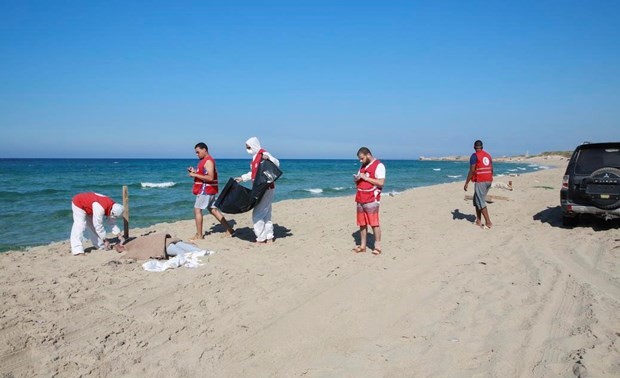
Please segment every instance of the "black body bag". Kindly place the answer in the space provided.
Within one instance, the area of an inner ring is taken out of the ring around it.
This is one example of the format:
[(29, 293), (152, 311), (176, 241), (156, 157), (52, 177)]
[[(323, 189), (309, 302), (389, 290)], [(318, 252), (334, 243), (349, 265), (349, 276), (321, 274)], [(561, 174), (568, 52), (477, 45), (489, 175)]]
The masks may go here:
[(224, 213), (231, 214), (243, 213), (253, 209), (263, 196), (269, 187), (282, 175), (282, 171), (272, 162), (268, 160), (262, 160), (257, 170), (256, 176), (251, 190), (238, 183), (232, 178), (229, 179), (215, 203), (214, 206)]

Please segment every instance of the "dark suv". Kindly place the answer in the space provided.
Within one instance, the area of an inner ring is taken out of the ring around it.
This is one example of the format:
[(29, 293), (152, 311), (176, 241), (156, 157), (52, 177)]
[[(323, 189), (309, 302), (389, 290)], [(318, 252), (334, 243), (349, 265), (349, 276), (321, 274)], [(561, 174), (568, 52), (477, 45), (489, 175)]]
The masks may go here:
[(566, 170), (563, 180), (560, 196), (561, 207), (563, 212), (563, 225), (568, 227), (575, 226), (578, 222), (580, 214), (589, 214), (609, 220), (620, 217), (620, 142), (612, 143), (585, 143), (577, 147), (573, 153)]

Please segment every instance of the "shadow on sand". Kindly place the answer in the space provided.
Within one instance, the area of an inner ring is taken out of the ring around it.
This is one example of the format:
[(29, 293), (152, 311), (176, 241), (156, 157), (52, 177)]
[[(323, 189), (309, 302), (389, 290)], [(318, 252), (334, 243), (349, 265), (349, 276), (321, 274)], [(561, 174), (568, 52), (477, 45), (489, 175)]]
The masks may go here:
[[(367, 239), (367, 248), (374, 249), (375, 245), (375, 237), (371, 230), (373, 228), (369, 227), (368, 226)], [(351, 234), (354, 240), (355, 245), (357, 246), (361, 244), (361, 239), (360, 232), (359, 230)]]
[(620, 219), (617, 219), (608, 221), (589, 215), (580, 215), (578, 221), (574, 227), (569, 227), (563, 226), (562, 219), (562, 210), (560, 206), (556, 206), (554, 207), (547, 207), (546, 209), (539, 212), (533, 216), (533, 220), (548, 224), (554, 227), (567, 229), (584, 227), (588, 227), (595, 231), (604, 231), (616, 228), (620, 228)]
[[(244, 227), (235, 229), (235, 238), (246, 241), (251, 242), (256, 242), (256, 237), (254, 233), (253, 228), (249, 227)], [(285, 238), (293, 235), (291, 229), (281, 226), (278, 224), (274, 224), (274, 240)], [(219, 227), (223, 233), (224, 228), (220, 225), (215, 225), (212, 229)], [(231, 225), (232, 227), (232, 221), (230, 221)]]
[(476, 218), (477, 217), (473, 214), (467, 214), (461, 213), (459, 209), (456, 209), (452, 211), (453, 220), (465, 220), (469, 222), (475, 222)]

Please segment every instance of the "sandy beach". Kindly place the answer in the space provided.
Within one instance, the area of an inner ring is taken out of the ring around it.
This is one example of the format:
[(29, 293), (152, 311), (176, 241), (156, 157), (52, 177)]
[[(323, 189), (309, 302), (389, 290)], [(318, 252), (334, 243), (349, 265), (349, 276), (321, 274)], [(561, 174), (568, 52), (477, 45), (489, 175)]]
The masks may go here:
[[(460, 182), (410, 190), (398, 195), (382, 197), (383, 255), (350, 252), (357, 240), (353, 197), (293, 200), (274, 203), (275, 244), (254, 246), (250, 214), (231, 216), (239, 237), (227, 239), (213, 217), (205, 217), (206, 227), (214, 231), (197, 245), (213, 252), (197, 269), (179, 268), (160, 273), (144, 272), (140, 262), (133, 262), (112, 251), (94, 251), (83, 257), (72, 257), (68, 241), (0, 255), (0, 377), (506, 377), (619, 377), (620, 369), (620, 222), (587, 221), (575, 229), (562, 228), (558, 196), (566, 159), (548, 158), (530, 161), (558, 167), (515, 177), (500, 177), (496, 181), (513, 181), (514, 191), (492, 189), (490, 194), (508, 198), (488, 204), (494, 227), (487, 231), (473, 225), (474, 210)], [(193, 219), (131, 231), (132, 237), (151, 231), (166, 232), (187, 240), (194, 232)]]

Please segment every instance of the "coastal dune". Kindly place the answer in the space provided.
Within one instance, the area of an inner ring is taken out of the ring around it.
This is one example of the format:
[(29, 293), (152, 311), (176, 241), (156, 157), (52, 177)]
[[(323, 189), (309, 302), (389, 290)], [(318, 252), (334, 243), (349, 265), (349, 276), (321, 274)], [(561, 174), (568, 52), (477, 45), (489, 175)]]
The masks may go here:
[[(562, 228), (559, 194), (565, 161), (543, 161), (560, 167), (497, 180), (513, 180), (514, 191), (492, 189), (490, 194), (505, 197), (488, 205), (494, 226), (487, 231), (473, 225), (474, 209), (460, 182), (413, 189), (397, 195), (382, 195), (383, 255), (351, 252), (358, 239), (353, 197), (290, 200), (274, 203), (275, 244), (254, 246), (250, 214), (232, 215), (238, 237), (225, 238), (222, 229), (209, 217), (204, 217), (212, 232), (197, 245), (216, 253), (203, 259), (204, 265), (194, 269), (180, 268), (153, 274), (114, 251), (94, 251), (83, 257), (72, 257), (68, 241), (34, 248), (26, 252), (0, 253), (0, 377), (42, 376), (215, 377), (257, 376), (352, 377), (481, 377), (620, 376), (620, 235), (617, 222), (590, 220), (573, 229)], [(132, 237), (156, 230), (187, 239), (194, 233), (193, 221), (179, 221), (131, 231)]]

